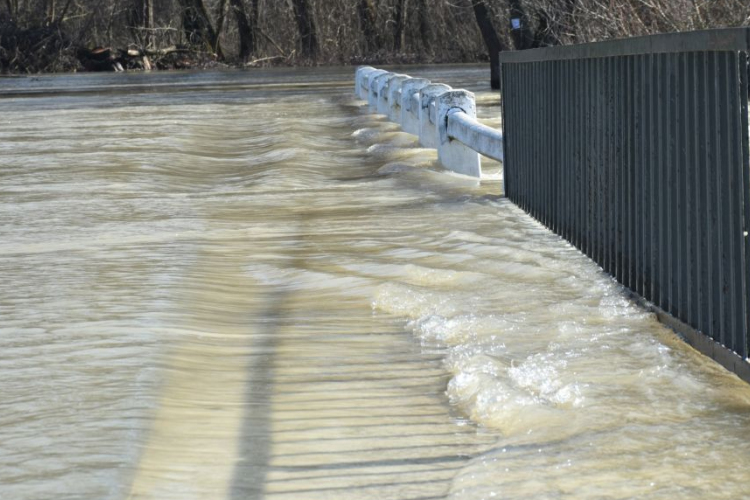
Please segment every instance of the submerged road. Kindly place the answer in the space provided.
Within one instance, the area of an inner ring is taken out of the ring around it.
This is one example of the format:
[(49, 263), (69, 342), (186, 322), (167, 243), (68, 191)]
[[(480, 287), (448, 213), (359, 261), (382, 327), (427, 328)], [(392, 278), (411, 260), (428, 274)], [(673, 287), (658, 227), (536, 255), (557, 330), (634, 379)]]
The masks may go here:
[[(442, 171), (434, 154), (351, 96), (351, 68), (314, 70), (47, 77), (16, 81), (0, 99), (0, 395), (0, 498), (250, 499), (739, 498), (744, 495), (750, 468), (750, 388), (696, 353), (628, 299), (626, 292), (589, 260), (500, 196), (501, 166), (488, 162), (482, 184)], [(407, 72), (477, 91), (480, 121), (498, 126), (496, 95), (483, 91), (485, 67), (405, 68)]]

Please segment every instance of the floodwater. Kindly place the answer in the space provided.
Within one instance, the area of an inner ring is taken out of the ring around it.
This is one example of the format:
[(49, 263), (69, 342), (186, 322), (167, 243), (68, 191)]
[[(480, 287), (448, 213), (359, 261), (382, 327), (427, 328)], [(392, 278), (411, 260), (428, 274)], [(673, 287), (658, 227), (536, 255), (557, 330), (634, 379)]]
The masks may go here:
[[(336, 69), (61, 76), (0, 80), (0, 499), (463, 499), (743, 498), (750, 480), (750, 387), (688, 348), (647, 313), (631, 303), (623, 289), (584, 256), (501, 197), (501, 166), (489, 163), (482, 184), (440, 170), (434, 154), (353, 97), (353, 68)], [(499, 125), (497, 96), (484, 90), (485, 67), (402, 68), (409, 73), (477, 91), (480, 119)]]

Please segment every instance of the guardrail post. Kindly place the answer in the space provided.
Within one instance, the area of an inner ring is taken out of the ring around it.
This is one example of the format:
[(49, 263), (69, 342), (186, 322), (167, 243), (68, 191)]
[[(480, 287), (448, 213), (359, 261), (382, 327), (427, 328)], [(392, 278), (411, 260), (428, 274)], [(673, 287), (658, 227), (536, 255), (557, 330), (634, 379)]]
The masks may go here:
[(387, 103), (389, 119), (394, 122), (400, 123), (401, 112), (400, 109), (401, 103), (400, 98), (395, 98), (399, 96), (404, 82), (409, 81), (411, 78), (405, 75), (401, 75), (393, 78), (388, 82)]
[(429, 80), (421, 78), (413, 78), (403, 82), (401, 89), (401, 97), (400, 110), (401, 114), (400, 121), (405, 132), (419, 136), (419, 112), (418, 99), (415, 107), (411, 99), (425, 87), (430, 84)]
[(444, 167), (455, 172), (474, 177), (481, 177), (481, 161), (478, 153), (460, 142), (451, 138), (448, 134), (448, 117), (454, 113), (463, 113), (476, 120), (475, 94), (465, 90), (451, 90), (438, 95), (436, 100), (437, 108), (438, 156), (439, 160)]
[(393, 74), (383, 70), (377, 70), (369, 75), (369, 86), (368, 105), (370, 112), (378, 113), (379, 91), (382, 79)]
[(430, 84), (421, 89), (420, 94), (419, 123), (419, 133), (420, 143), (423, 147), (430, 148), (437, 148), (438, 142), (436, 125), (430, 115), (431, 108), (434, 104), (435, 98), (439, 95), (451, 89), (448, 85), (440, 84)]
[(365, 97), (362, 86), (363, 79), (371, 72), (376, 70), (370, 66), (361, 66), (356, 70), (355, 77), (355, 95), (359, 97), (360, 99), (364, 99)]
[(394, 73), (389, 73), (379, 80), (377, 107), (377, 112), (382, 115), (389, 116), (388, 94), (390, 87), (391, 80), (398, 77), (405, 77), (405, 75)]

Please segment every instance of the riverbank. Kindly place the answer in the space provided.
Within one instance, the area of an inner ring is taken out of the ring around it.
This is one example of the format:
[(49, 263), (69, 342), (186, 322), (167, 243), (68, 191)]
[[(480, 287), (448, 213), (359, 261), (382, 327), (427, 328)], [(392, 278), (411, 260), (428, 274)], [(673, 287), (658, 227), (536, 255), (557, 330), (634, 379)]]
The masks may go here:
[(245, 61), (220, 59), (216, 54), (177, 46), (159, 50), (143, 50), (131, 48), (118, 49), (107, 47), (99, 47), (92, 49), (70, 47), (61, 50), (55, 57), (37, 57), (33, 54), (16, 54), (13, 58), (3, 57), (4, 51), (0, 50), (0, 77), (46, 74), (88, 72), (122, 72), (164, 70), (213, 70), (250, 68), (299, 67), (381, 65), (446, 64), (477, 63), (489, 62), (488, 58), (481, 54), (476, 54), (468, 60), (450, 57), (436, 57), (413, 53), (378, 53), (365, 57), (354, 57), (348, 60), (313, 60), (279, 56), (261, 57)]

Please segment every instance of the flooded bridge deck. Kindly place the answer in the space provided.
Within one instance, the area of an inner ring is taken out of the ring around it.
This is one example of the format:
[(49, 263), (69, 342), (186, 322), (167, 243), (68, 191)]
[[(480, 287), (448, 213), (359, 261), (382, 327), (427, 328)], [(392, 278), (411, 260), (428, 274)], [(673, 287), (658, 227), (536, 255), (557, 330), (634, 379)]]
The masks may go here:
[[(647, 313), (630, 302), (625, 291), (584, 256), (500, 196), (500, 166), (489, 164), (482, 184), (441, 171), (433, 151), (417, 147), (416, 140), (351, 97), (351, 68), (329, 70), (48, 77), (8, 81), (0, 95), (0, 302), (0, 498), (222, 499), (653, 498), (739, 498), (745, 495), (750, 459), (750, 387), (688, 348)], [(408, 68), (408, 72), (476, 91), (482, 122), (498, 124), (496, 96), (486, 91), (484, 67)]]

